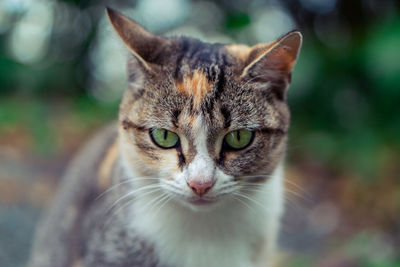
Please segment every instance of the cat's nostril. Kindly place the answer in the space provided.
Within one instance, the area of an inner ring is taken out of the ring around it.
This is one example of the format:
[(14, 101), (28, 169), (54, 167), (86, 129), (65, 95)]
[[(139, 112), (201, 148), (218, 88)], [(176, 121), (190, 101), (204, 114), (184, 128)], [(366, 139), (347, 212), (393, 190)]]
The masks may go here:
[(214, 185), (214, 181), (213, 180), (207, 181), (197, 181), (195, 180), (190, 182), (189, 181), (188, 185), (196, 195), (200, 196), (200, 197), (207, 193), (212, 187)]

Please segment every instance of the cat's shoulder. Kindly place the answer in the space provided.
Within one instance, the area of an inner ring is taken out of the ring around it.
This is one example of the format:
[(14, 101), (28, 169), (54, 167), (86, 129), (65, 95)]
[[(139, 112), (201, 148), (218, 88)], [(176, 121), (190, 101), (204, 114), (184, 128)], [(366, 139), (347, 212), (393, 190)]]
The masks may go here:
[(111, 123), (100, 130), (88, 140), (73, 158), (68, 166), (65, 174), (61, 181), (54, 199), (52, 201), (52, 207), (48, 210), (47, 214), (39, 224), (38, 229), (33, 247), (29, 266), (33, 267), (52, 266), (57, 262), (57, 266), (67, 266), (69, 262), (73, 261), (69, 255), (75, 254), (75, 250), (79, 241), (75, 238), (79, 236), (76, 231), (79, 231), (78, 223), (83, 214), (87, 213), (87, 209), (92, 203), (95, 195), (99, 189), (99, 170), (105, 159), (110, 152), (110, 147), (113, 147), (117, 139), (117, 127), (116, 123)]
[(99, 167), (103, 158), (107, 156), (108, 150), (116, 144), (118, 134), (117, 131), (118, 130), (116, 122), (112, 122), (105, 126), (104, 126), (94, 134), (90, 136), (86, 142), (82, 147), (77, 153), (74, 159), (71, 164), (78, 163), (77, 165), (83, 165), (89, 167)]

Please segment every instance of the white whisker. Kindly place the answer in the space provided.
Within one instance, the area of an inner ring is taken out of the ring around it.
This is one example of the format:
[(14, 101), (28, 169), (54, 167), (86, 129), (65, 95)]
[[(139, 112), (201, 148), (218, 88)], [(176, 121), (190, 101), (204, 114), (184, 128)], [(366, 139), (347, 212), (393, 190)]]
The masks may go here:
[(154, 215), (157, 215), (158, 213), (166, 204), (168, 202), (172, 199), (172, 196), (171, 196), (167, 194), (166, 193), (166, 198), (161, 198), (163, 199), (158, 202), (160, 203), (164, 201), (165, 202), (158, 206), (160, 207), (156, 208), (158, 209), (154, 211)]
[(242, 197), (247, 199), (252, 202), (258, 205), (264, 210), (265, 210), (265, 206), (263, 205), (259, 202), (253, 199), (247, 195), (243, 193), (243, 194), (236, 192), (232, 193), (238, 196), (242, 196)]
[(256, 175), (248, 175), (238, 176), (238, 178), (252, 178), (267, 177), (267, 178), (274, 177), (272, 175), (260, 174)]
[(234, 194), (238, 197), (236, 197), (232, 198), (238, 201), (250, 209), (251, 211), (255, 213), (255, 212), (254, 208), (250, 206), (250, 205), (245, 202), (245, 200), (238, 198), (243, 196), (238, 195)]
[(131, 183), (135, 181), (148, 180), (160, 180), (160, 178), (154, 177), (134, 177), (136, 178), (131, 178), (127, 180), (125, 180), (121, 182), (116, 184), (102, 192), (99, 196), (97, 196), (95, 200), (97, 200), (106, 194), (120, 186), (125, 185), (123, 184)]
[(150, 193), (155, 192), (162, 189), (160, 187), (157, 183), (156, 185), (150, 185), (138, 188), (138, 189), (131, 191), (125, 194), (119, 198), (115, 201), (113, 203), (110, 207), (107, 212), (112, 209), (121, 201), (122, 201), (127, 198), (134, 195), (146, 190), (153, 189), (155, 188), (156, 189), (149, 192), (145, 192), (146, 195)]
[[(130, 199), (125, 203), (124, 203), (119, 207), (115, 210), (114, 210), (110, 216), (110, 217), (104, 225), (106, 226), (111, 220), (112, 218), (125, 208), (131, 204), (135, 199), (136, 198), (134, 197)], [(144, 192), (144, 193), (137, 196), (135, 197), (139, 198), (143, 197), (150, 194), (160, 191), (161, 191), (161, 188), (157, 188), (150, 191)], [(113, 208), (115, 208), (118, 203), (117, 203), (108, 209), (107, 210), (105, 214), (109, 213)]]
[(284, 182), (288, 184), (293, 186), (296, 189), (304, 196), (304, 195), (307, 196), (308, 194), (308, 192), (307, 192), (299, 185), (293, 181), (288, 180), (290, 179), (284, 178)]
[(144, 210), (150, 209), (149, 210), (153, 208), (155, 205), (155, 204), (159, 202), (159, 200), (164, 198), (167, 194), (165, 192), (160, 195), (156, 197), (149, 202), (144, 205), (144, 206), (140, 208)]

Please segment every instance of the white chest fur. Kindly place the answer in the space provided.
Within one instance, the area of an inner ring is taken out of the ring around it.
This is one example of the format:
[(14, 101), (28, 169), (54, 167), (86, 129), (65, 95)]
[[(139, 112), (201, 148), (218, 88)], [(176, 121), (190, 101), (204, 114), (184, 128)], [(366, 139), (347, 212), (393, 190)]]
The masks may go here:
[(196, 212), (182, 206), (175, 201), (171, 201), (160, 209), (143, 209), (150, 200), (144, 197), (138, 200), (133, 206), (134, 214), (132, 221), (132, 227), (146, 239), (150, 240), (155, 246), (156, 251), (162, 263), (178, 267), (237, 267), (268, 266), (271, 251), (274, 247), (275, 240), (279, 229), (279, 222), (283, 209), (282, 174), (282, 168), (279, 167), (258, 193), (253, 196), (253, 201), (243, 199), (239, 201), (233, 200), (210, 211), (200, 211)]

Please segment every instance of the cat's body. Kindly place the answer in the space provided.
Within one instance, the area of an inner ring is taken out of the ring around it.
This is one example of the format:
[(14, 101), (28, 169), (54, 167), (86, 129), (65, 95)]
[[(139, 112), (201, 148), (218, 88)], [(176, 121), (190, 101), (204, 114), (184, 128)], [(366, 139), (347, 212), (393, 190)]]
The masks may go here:
[(130, 85), (122, 100), (118, 124), (111, 125), (90, 142), (70, 166), (50, 213), (41, 225), (32, 254), (31, 266), (144, 266), (186, 267), (225, 266), (236, 267), (266, 266), (271, 263), (280, 220), (283, 210), (282, 165), (289, 122), (289, 114), (285, 100), (285, 91), (289, 82), (290, 72), (296, 58), (301, 40), (300, 33), (294, 32), (273, 43), (253, 47), (210, 44), (187, 38), (165, 38), (152, 35), (136, 24), (110, 9), (108, 14), (114, 27), (133, 54), (128, 65)]

